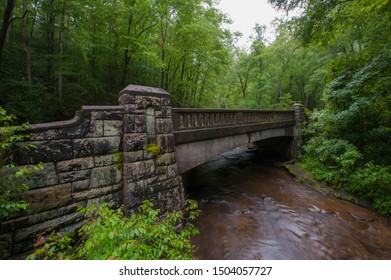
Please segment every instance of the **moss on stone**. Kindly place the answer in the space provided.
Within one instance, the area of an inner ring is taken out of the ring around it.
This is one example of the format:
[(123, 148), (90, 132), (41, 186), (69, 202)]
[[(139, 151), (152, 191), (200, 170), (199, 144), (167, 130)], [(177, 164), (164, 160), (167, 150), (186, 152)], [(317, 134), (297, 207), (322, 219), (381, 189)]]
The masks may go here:
[(155, 157), (155, 159), (161, 156), (161, 151), (160, 146), (159, 146), (155, 144), (149, 144), (147, 147), (146, 152), (150, 153), (150, 155), (151, 153), (154, 159)]
[(116, 153), (114, 154), (115, 162), (116, 163), (118, 164), (123, 163), (123, 153), (121, 152)]

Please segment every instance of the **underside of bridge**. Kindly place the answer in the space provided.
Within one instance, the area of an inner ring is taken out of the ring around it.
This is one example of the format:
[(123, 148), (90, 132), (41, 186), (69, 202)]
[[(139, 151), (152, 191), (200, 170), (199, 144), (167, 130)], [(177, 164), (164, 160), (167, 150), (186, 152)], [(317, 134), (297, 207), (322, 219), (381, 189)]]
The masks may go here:
[(206, 162), (223, 153), (246, 144), (258, 142), (263, 147), (272, 149), (281, 153), (283, 153), (290, 157), (290, 144), (293, 140), (294, 134), (293, 126), (289, 127), (285, 127), (273, 128), (265, 130), (216, 138), (192, 142), (183, 143), (176, 145), (176, 156), (178, 171), (181, 174), (197, 166)]

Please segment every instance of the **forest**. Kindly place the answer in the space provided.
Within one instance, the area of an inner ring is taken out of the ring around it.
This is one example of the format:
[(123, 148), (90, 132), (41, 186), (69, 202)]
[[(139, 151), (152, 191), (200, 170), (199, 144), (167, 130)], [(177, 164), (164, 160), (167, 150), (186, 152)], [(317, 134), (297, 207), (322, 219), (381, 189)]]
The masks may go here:
[(175, 107), (215, 108), (289, 108), (295, 101), (305, 105), (309, 120), (304, 130), (305, 146), (301, 161), (317, 178), (337, 188), (344, 189), (372, 202), (374, 208), (387, 215), (391, 214), (391, 0), (268, 0), (274, 8), (288, 12), (300, 10), (300, 15), (285, 20), (277, 19), (273, 22), (275, 38), (272, 42), (266, 40), (267, 27), (260, 25), (254, 26), (250, 49), (237, 47), (236, 42), (241, 35), (228, 29), (230, 18), (218, 9), (216, 0), (81, 0), (4, 0), (0, 8), (2, 19), (0, 34), (0, 107), (17, 116), (21, 122), (36, 123), (68, 119), (83, 105), (98, 105), (118, 104), (118, 92), (129, 83), (163, 88), (170, 93)]

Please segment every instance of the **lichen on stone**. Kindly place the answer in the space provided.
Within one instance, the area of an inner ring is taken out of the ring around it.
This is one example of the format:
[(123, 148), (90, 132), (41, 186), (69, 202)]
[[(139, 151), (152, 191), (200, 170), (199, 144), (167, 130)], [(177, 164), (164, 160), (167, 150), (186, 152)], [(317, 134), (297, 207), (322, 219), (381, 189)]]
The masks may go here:
[(161, 151), (160, 146), (159, 146), (155, 144), (148, 144), (146, 151), (147, 152), (151, 154), (155, 159), (159, 157), (160, 155), (161, 157)]

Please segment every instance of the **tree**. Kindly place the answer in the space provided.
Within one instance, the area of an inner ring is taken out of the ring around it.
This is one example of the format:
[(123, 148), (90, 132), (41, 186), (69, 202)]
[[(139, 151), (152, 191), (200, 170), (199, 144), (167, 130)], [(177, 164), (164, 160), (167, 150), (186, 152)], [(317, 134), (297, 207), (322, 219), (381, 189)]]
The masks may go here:
[(6, 6), (3, 17), (2, 24), (0, 31), (0, 66), (1, 68), (2, 60), (2, 55), (6, 38), (7, 36), (8, 29), (12, 21), (10, 19), (12, 15), (13, 10), (15, 6), (16, 0), (7, 0), (6, 2)]
[[(304, 160), (318, 178), (353, 192), (373, 202), (373, 206), (385, 214), (391, 214), (391, 198), (389, 194), (390, 177), (383, 173), (390, 169), (391, 159), (391, 114), (390, 110), (391, 98), (390, 86), (391, 60), (389, 51), (391, 44), (390, 1), (361, 1), (343, 0), (321, 1), (276, 1), (270, 1), (278, 7), (289, 10), (300, 5), (304, 13), (292, 22), (295, 32), (295, 36), (304, 46), (313, 47), (325, 46), (329, 48), (329, 55), (324, 57), (326, 67), (321, 67), (315, 71), (307, 88), (321, 81), (325, 86), (323, 93), (324, 109), (313, 115), (312, 121), (307, 129), (308, 144), (305, 148)], [(319, 80), (319, 74), (325, 75), (326, 79)]]

